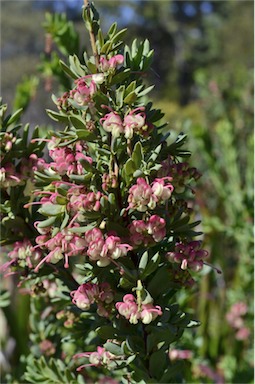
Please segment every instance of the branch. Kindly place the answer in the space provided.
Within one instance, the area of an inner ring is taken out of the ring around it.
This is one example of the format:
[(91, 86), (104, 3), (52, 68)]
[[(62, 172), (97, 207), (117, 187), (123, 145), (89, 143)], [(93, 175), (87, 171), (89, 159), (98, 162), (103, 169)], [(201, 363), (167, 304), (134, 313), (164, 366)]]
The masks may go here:
[[(95, 59), (95, 63), (97, 68), (99, 67), (99, 56), (97, 51), (96, 42), (95, 34), (94, 34), (92, 25), (91, 24), (91, 29), (89, 30), (90, 40), (91, 45), (93, 54)], [(89, 10), (90, 6), (89, 0), (84, 0), (84, 5), (87, 10), (88, 8)]]

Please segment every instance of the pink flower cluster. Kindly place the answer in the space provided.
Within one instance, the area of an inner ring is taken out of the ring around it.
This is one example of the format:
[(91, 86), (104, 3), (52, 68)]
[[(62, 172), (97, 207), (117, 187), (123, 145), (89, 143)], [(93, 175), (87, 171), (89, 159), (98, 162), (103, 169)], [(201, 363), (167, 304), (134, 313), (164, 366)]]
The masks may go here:
[(32, 154), (27, 158), (22, 158), (17, 166), (9, 162), (4, 164), (0, 169), (0, 180), (2, 188), (6, 188), (13, 187), (19, 185), (24, 185), (29, 178), (33, 180), (34, 171), (38, 170), (41, 165), (45, 168), (45, 162), (42, 158), (38, 158), (36, 154)]
[(243, 302), (238, 302), (234, 304), (233, 304), (229, 312), (226, 314), (226, 318), (231, 327), (237, 330), (235, 336), (237, 340), (246, 340), (250, 335), (250, 330), (246, 327), (244, 325), (244, 320), (243, 318), (246, 314), (248, 310), (247, 305)]
[(88, 283), (83, 284), (76, 290), (71, 292), (70, 294), (72, 298), (72, 302), (79, 308), (83, 310), (88, 310), (93, 303), (97, 303), (97, 313), (101, 316), (105, 317), (109, 317), (110, 312), (111, 308), (109, 305), (113, 300), (114, 296), (109, 284), (106, 282), (100, 284)]
[(52, 138), (49, 143), (49, 153), (54, 162), (47, 164), (46, 167), (51, 169), (56, 172), (60, 175), (65, 175), (76, 174), (80, 175), (84, 174), (84, 169), (80, 162), (82, 160), (84, 160), (90, 164), (93, 162), (92, 158), (84, 154), (86, 148), (81, 142), (77, 142), (74, 148), (69, 146), (61, 147), (58, 146), (55, 138)]
[(144, 111), (144, 107), (140, 107), (131, 111), (125, 116), (123, 122), (121, 116), (117, 112), (113, 111), (110, 112), (100, 119), (100, 122), (106, 132), (111, 132), (114, 137), (118, 137), (123, 133), (127, 139), (131, 139), (135, 133), (142, 134), (147, 130), (146, 120), (146, 116), (143, 112), (135, 113), (140, 110)]
[(129, 225), (130, 239), (131, 243), (135, 246), (143, 245), (144, 246), (152, 245), (156, 242), (160, 242), (164, 238), (166, 234), (166, 230), (165, 226), (166, 224), (164, 219), (156, 215), (152, 215), (147, 221), (139, 220), (135, 220)]
[(82, 358), (84, 357), (89, 358), (89, 364), (85, 364), (78, 367), (77, 371), (83, 370), (81, 369), (92, 366), (98, 367), (100, 366), (109, 367), (109, 366), (111, 362), (117, 360), (115, 359), (120, 359), (120, 356), (116, 356), (111, 353), (104, 348), (99, 346), (98, 346), (96, 352), (87, 352), (79, 353), (73, 356), (73, 358)]
[(138, 178), (136, 184), (132, 186), (129, 190), (128, 202), (129, 204), (127, 209), (134, 209), (140, 212), (144, 212), (149, 209), (153, 210), (157, 205), (166, 202), (170, 198), (174, 188), (170, 183), (164, 184), (168, 181), (171, 181), (171, 178), (167, 177), (163, 178), (156, 179), (150, 186), (144, 178)]
[(155, 306), (151, 303), (141, 304), (140, 309), (135, 297), (131, 294), (126, 294), (123, 298), (123, 302), (117, 302), (115, 306), (119, 313), (121, 315), (127, 319), (132, 324), (137, 324), (139, 319), (145, 324), (148, 324), (152, 321), (156, 319), (156, 317), (162, 315), (162, 311), (160, 306)]
[(193, 352), (190, 350), (184, 350), (172, 349), (170, 350), (169, 351), (169, 357), (171, 361), (178, 360), (184, 360), (191, 359), (193, 356)]
[(88, 82), (88, 76), (86, 77), (82, 77), (76, 80), (75, 79), (76, 86), (75, 90), (72, 91), (73, 98), (76, 102), (79, 105), (84, 106), (82, 105), (87, 105), (93, 103), (92, 98), (92, 96), (96, 93), (97, 89), (97, 88), (96, 84), (94, 80), (89, 80), (89, 85)]
[(124, 60), (124, 56), (120, 54), (111, 57), (108, 61), (105, 57), (101, 56), (99, 61), (101, 70), (104, 72), (106, 72), (110, 70), (114, 70), (117, 66), (123, 64)]
[(181, 242), (176, 244), (174, 252), (168, 252), (167, 257), (169, 261), (181, 264), (181, 269), (185, 270), (189, 268), (195, 271), (200, 271), (203, 267), (203, 259), (207, 257), (208, 252), (202, 249), (201, 250), (202, 241), (193, 241), (188, 243), (183, 243)]
[[(67, 268), (69, 267), (68, 257), (84, 252), (86, 245), (86, 241), (76, 234), (70, 231), (70, 228), (65, 228), (56, 234), (52, 238), (52, 228), (48, 227), (40, 230), (37, 226), (37, 228), (42, 234), (36, 238), (36, 242), (38, 245), (34, 248), (46, 248), (50, 251), (40, 262), (35, 269), (36, 273), (44, 262), (49, 263), (56, 263), (64, 258), (65, 262), (64, 267)], [(34, 224), (37, 225), (38, 223)]]
[(17, 137), (13, 136), (13, 133), (9, 132), (5, 132), (3, 136), (2, 135), (0, 144), (1, 148), (1, 153), (5, 152), (9, 152), (12, 148), (14, 142), (15, 144), (16, 138)]
[(68, 202), (67, 209), (70, 213), (74, 215), (74, 217), (72, 221), (76, 219), (79, 221), (84, 221), (83, 214), (85, 212), (98, 212), (101, 206), (100, 204), (100, 200), (103, 195), (100, 191), (96, 192), (88, 191), (82, 186), (73, 185), (68, 191), (67, 196)]
[(103, 267), (109, 265), (111, 261), (127, 255), (128, 251), (132, 250), (134, 248), (128, 244), (121, 243), (120, 237), (113, 235), (109, 233), (105, 239), (101, 230), (95, 227), (94, 229), (87, 231), (85, 235), (85, 240), (88, 247), (87, 254), (92, 261), (97, 261), (97, 266)]
[(169, 157), (169, 158), (162, 162), (162, 168), (158, 171), (158, 175), (162, 177), (165, 176), (171, 176), (174, 181), (174, 184), (175, 188), (179, 188), (185, 186), (185, 183), (191, 179), (198, 180), (201, 176), (197, 169), (193, 167), (189, 167), (189, 163), (185, 162), (174, 163), (171, 157)]
[(27, 239), (22, 240), (24, 241), (18, 241), (14, 243), (14, 247), (12, 251), (8, 253), (8, 256), (11, 260), (3, 264), (0, 268), (0, 272), (6, 272), (11, 266), (15, 266), (17, 265), (23, 268), (27, 267), (29, 268), (33, 268), (32, 260), (38, 260), (40, 257), (40, 253), (39, 251), (35, 251), (33, 246), (29, 240)]
[(5, 164), (0, 169), (0, 179), (1, 185), (4, 189), (5, 188), (16, 186), (20, 184), (22, 184), (22, 180), (21, 175), (17, 174), (16, 169), (16, 167), (11, 163), (7, 163)]
[(224, 384), (225, 382), (224, 375), (221, 369), (214, 370), (208, 366), (204, 364), (199, 364), (199, 365), (194, 367), (194, 373), (195, 377), (209, 378), (211, 380), (216, 384)]

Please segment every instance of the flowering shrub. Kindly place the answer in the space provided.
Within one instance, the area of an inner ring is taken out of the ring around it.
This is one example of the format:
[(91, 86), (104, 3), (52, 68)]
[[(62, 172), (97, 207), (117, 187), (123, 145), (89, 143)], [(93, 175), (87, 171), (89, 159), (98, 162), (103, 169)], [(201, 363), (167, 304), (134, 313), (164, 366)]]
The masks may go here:
[[(189, 154), (183, 147), (187, 136), (179, 135), (176, 141), (171, 140), (170, 133), (163, 135), (161, 120), (163, 116), (145, 97), (152, 88), (145, 85), (141, 76), (149, 69), (153, 53), (147, 40), (139, 44), (135, 41), (129, 49), (121, 40), (126, 30), (118, 31), (115, 22), (104, 37), (98, 15), (92, 3), (83, 9), (83, 17), (91, 39), (93, 54), (90, 58), (85, 52), (82, 63), (75, 54), (69, 57), (69, 66), (61, 61), (61, 67), (73, 81), (73, 88), (58, 97), (52, 97), (58, 111), (48, 110), (49, 116), (60, 124), (64, 123), (64, 128), (43, 138), (35, 131), (23, 160), (19, 155), (27, 145), (26, 140), (13, 135), (20, 127), (8, 128), (15, 119), (15, 115), (3, 121), (1, 178), (3, 191), (2, 216), (5, 230), (3, 234), (4, 244), (13, 244), (13, 250), (8, 253), (9, 260), (1, 268), (6, 275), (8, 268), (22, 274), (20, 284), (26, 286), (34, 297), (35, 307), (45, 294), (48, 305), (40, 316), (46, 323), (44, 340), (39, 340), (43, 332), (37, 332), (36, 322), (31, 314), (33, 335), (31, 339), (35, 347), (31, 358), (44, 355), (65, 360), (70, 382), (75, 379), (75, 368), (82, 373), (76, 380), (102, 380), (102, 374), (125, 383), (174, 382), (181, 373), (181, 363), (192, 356), (190, 351), (179, 351), (170, 346), (181, 338), (185, 328), (199, 325), (189, 314), (183, 313), (175, 302), (175, 293), (194, 284), (193, 273), (202, 269), (207, 253), (193, 237), (202, 234), (193, 229), (200, 223), (193, 220), (191, 180), (195, 181), (200, 174), (188, 165)], [(27, 363), (25, 379), (33, 383), (32, 364)], [(40, 157), (39, 151), (46, 142), (49, 160)], [(42, 358), (35, 366), (42, 376), (45, 362)], [(55, 375), (63, 368), (61, 363), (55, 363)], [(54, 364), (49, 361), (50, 371)]]

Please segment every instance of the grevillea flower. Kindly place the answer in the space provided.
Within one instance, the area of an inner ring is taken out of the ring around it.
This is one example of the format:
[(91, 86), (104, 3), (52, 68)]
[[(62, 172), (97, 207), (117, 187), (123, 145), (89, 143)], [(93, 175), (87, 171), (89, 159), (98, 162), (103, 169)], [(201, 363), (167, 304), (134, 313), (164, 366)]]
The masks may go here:
[(38, 247), (42, 249), (46, 248), (50, 251), (40, 262), (35, 268), (35, 272), (37, 272), (43, 263), (56, 263), (64, 258), (65, 262), (64, 267), (67, 268), (69, 267), (68, 257), (84, 253), (86, 245), (86, 241), (77, 234), (70, 231), (70, 228), (65, 228), (52, 237), (50, 232), (44, 235), (36, 237), (36, 242), (38, 245), (34, 249)]
[(49, 153), (51, 157), (54, 161), (48, 164), (48, 167), (56, 172), (61, 175), (66, 175), (76, 174), (80, 175), (84, 174), (84, 169), (80, 162), (81, 160), (89, 163), (91, 165), (93, 161), (92, 158), (88, 156), (84, 153), (86, 148), (81, 143), (77, 143), (73, 146), (59, 147), (57, 143), (55, 138), (52, 138), (48, 145), (49, 149)]
[(174, 252), (168, 252), (167, 257), (169, 261), (174, 262), (181, 264), (181, 269), (185, 270), (189, 268), (195, 271), (198, 271), (202, 269), (204, 263), (203, 259), (208, 256), (208, 252), (202, 249), (201, 250), (202, 241), (193, 241), (188, 243), (183, 243), (181, 242), (176, 244)]
[(81, 186), (74, 185), (67, 191), (67, 199), (69, 200), (67, 204), (67, 209), (73, 216), (72, 222), (76, 220), (79, 222), (84, 220), (84, 212), (96, 212), (100, 210), (101, 206), (100, 201), (103, 195), (100, 191), (96, 192), (87, 191), (85, 187)]
[(145, 246), (151, 245), (156, 242), (160, 242), (166, 235), (165, 220), (157, 215), (152, 215), (147, 221), (139, 220), (134, 220), (129, 226), (130, 238), (131, 242), (134, 246), (138, 246), (142, 244)]
[(95, 81), (91, 80), (89, 85), (88, 83), (87, 85), (88, 79), (87, 77), (83, 77), (76, 80), (75, 81), (76, 85), (77, 83), (76, 90), (73, 96), (74, 100), (80, 105), (86, 105), (92, 102), (92, 97), (95, 93), (97, 89)]
[(236, 334), (236, 339), (241, 340), (247, 339), (246, 338), (246, 334), (247, 336), (249, 332), (245, 326), (244, 328), (244, 318), (243, 318), (246, 314), (248, 310), (246, 303), (240, 301), (233, 304), (230, 309), (227, 313), (226, 315), (226, 319), (229, 324), (232, 328), (239, 330)]
[(85, 236), (85, 240), (88, 245), (87, 254), (91, 260), (96, 261), (98, 266), (103, 267), (108, 265), (114, 260), (127, 255), (128, 251), (134, 249), (128, 244), (122, 243), (120, 237), (112, 235), (107, 235), (104, 237), (100, 229), (95, 228), (88, 231)]
[(10, 163), (9, 163), (4, 164), (0, 169), (0, 181), (3, 188), (6, 188), (15, 186), (23, 184), (24, 182), (19, 174), (17, 173), (14, 165)]
[(18, 241), (14, 243), (14, 247), (12, 251), (7, 254), (10, 259), (11, 260), (3, 264), (0, 268), (0, 272), (6, 272), (11, 266), (15, 266), (17, 265), (23, 268), (27, 267), (29, 268), (33, 268), (33, 264), (32, 261), (35, 261), (39, 259), (41, 254), (38, 250), (34, 250), (34, 248), (30, 241), (26, 239), (22, 241)]
[(115, 112), (111, 112), (107, 114), (102, 118), (101, 117), (100, 122), (106, 132), (111, 132), (114, 138), (115, 137), (119, 137), (122, 132), (123, 134), (124, 130), (124, 126), (123, 128), (121, 117)]
[(89, 363), (87, 364), (82, 365), (77, 368), (77, 372), (83, 369), (84, 368), (92, 366), (98, 367), (100, 366), (109, 367), (109, 366), (111, 362), (116, 360), (116, 359), (120, 360), (120, 356), (116, 356), (111, 353), (104, 348), (99, 346), (98, 346), (96, 352), (87, 352), (79, 353), (73, 356), (73, 358), (78, 359), (76, 358), (81, 358), (85, 357), (89, 359)]
[(85, 283), (80, 286), (77, 290), (71, 292), (70, 294), (72, 298), (72, 302), (79, 308), (83, 310), (89, 309), (91, 305), (95, 302), (95, 300), (99, 295), (99, 287), (97, 284), (89, 283)]
[(112, 57), (108, 60), (105, 57), (101, 56), (100, 59), (99, 63), (100, 63), (101, 70), (104, 72), (108, 71), (110, 69), (114, 69), (119, 65), (123, 64), (124, 60), (124, 56), (120, 54), (119, 54)]
[(107, 317), (109, 316), (111, 309), (109, 305), (113, 300), (114, 295), (109, 284), (106, 282), (100, 284), (88, 283), (83, 284), (76, 290), (71, 292), (70, 294), (73, 299), (72, 301), (79, 309), (85, 310), (89, 309), (93, 303), (97, 303), (98, 308), (97, 311), (100, 316)]
[(169, 357), (171, 361), (178, 360), (184, 360), (191, 359), (193, 356), (193, 352), (190, 350), (182, 350), (172, 349), (170, 350), (169, 351)]
[(189, 167), (189, 165), (187, 162), (183, 162), (175, 163), (170, 155), (166, 160), (162, 162), (162, 166), (158, 172), (158, 176), (163, 177), (168, 177), (172, 178), (174, 186), (177, 192), (181, 192), (185, 189), (185, 185), (193, 178), (194, 180), (198, 180), (201, 176), (197, 169), (193, 167)]
[(142, 111), (146, 108), (142, 107), (140, 107), (133, 110), (127, 115), (124, 118), (124, 123), (123, 121), (125, 136), (128, 140), (132, 138), (134, 133), (139, 133), (143, 128), (146, 124), (145, 125), (145, 120), (146, 118), (145, 113), (141, 112), (136, 114), (134, 113), (142, 109)]
[(165, 185), (166, 180), (167, 181), (171, 181), (173, 179), (169, 177), (165, 177), (163, 178), (156, 178), (154, 182), (152, 184), (152, 189), (154, 196), (156, 196), (158, 200), (158, 202), (164, 202), (168, 200), (171, 196), (172, 193), (174, 189), (173, 185), (169, 183)]
[(117, 311), (118, 309), (119, 314), (126, 318), (132, 324), (137, 324), (139, 319), (145, 324), (149, 324), (151, 321), (155, 320), (157, 316), (162, 315), (162, 311), (160, 306), (153, 306), (152, 302), (144, 304), (143, 303), (139, 306), (135, 297), (131, 294), (126, 294), (123, 298), (123, 302), (118, 302), (115, 304)]
[(128, 209), (135, 209), (141, 212), (145, 212), (149, 209), (154, 209), (156, 205), (157, 199), (155, 195), (153, 193), (152, 189), (149, 184), (148, 184), (144, 178), (138, 178), (136, 184), (132, 186), (129, 190), (128, 202), (129, 204)]
[(135, 297), (131, 294), (126, 294), (123, 298), (123, 302), (117, 302), (115, 306), (119, 313), (121, 315), (127, 319), (132, 324), (137, 324), (140, 317), (140, 315), (138, 309), (138, 305), (137, 305)]
[(166, 230), (165, 226), (166, 224), (164, 219), (156, 215), (152, 215), (147, 223), (147, 228), (148, 234), (152, 236), (152, 237), (155, 242), (159, 242), (164, 238), (166, 234)]
[(129, 190), (128, 202), (129, 204), (127, 209), (134, 209), (143, 212), (147, 211), (148, 209), (152, 210), (159, 204), (166, 202), (171, 196), (173, 190), (173, 186), (168, 182), (172, 180), (170, 177), (166, 177), (162, 178), (158, 178), (153, 182), (151, 187), (144, 178), (138, 178), (136, 184), (133, 185)]
[(13, 136), (13, 133), (9, 132), (5, 132), (3, 136), (1, 136), (0, 146), (1, 148), (1, 152), (9, 152), (12, 148), (14, 142), (15, 144), (16, 138), (17, 137)]

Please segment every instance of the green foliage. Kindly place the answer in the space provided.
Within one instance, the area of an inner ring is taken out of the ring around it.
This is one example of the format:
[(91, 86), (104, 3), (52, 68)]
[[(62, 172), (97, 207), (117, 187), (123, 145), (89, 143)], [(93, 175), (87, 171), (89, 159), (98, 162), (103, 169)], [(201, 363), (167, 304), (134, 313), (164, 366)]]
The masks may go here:
[(30, 383), (51, 384), (58, 384), (62, 383), (67, 384), (74, 384), (76, 383), (81, 384), (85, 383), (81, 375), (76, 376), (66, 368), (64, 363), (59, 359), (51, 359), (47, 362), (45, 358), (41, 355), (40, 359), (35, 359), (31, 356), (32, 357), (28, 358), (27, 371), (24, 375), (25, 380)]

